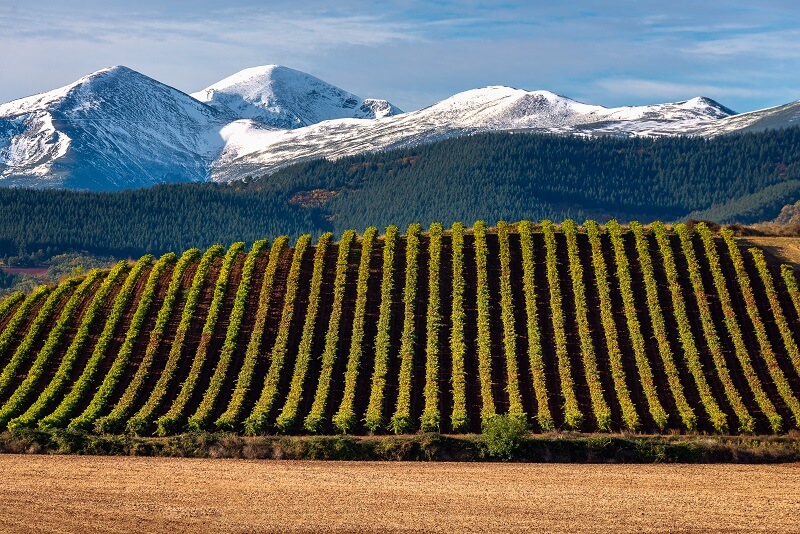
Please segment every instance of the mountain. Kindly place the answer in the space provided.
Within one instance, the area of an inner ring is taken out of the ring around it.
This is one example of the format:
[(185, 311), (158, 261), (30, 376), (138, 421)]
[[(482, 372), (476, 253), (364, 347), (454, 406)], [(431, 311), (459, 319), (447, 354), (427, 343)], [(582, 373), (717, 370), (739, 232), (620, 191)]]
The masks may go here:
[(220, 112), (175, 89), (123, 66), (118, 66), (94, 72), (65, 87), (0, 105), (0, 184), (10, 186), (27, 186), (109, 190), (146, 186), (156, 183), (206, 180), (208, 166), (224, 146), (219, 131), (226, 121)]
[(277, 65), (268, 65), (243, 70), (191, 95), (195, 98), (225, 113), (233, 119), (251, 119), (275, 128), (292, 129), (311, 125), (325, 120), (345, 118), (373, 119), (403, 113), (400, 109), (385, 100), (364, 99), (303, 72)]
[(368, 121), (341, 120), (328, 121), (289, 131), (266, 128), (254, 121), (236, 121), (224, 127), (225, 148), (212, 166), (212, 178), (216, 181), (228, 181), (242, 176), (266, 172), (301, 160), (319, 157), (335, 158), (364, 152), (402, 147), (485, 131), (518, 131), (563, 134), (632, 136), (671, 136), (689, 133), (702, 135), (703, 129), (734, 115), (733, 111), (708, 98), (699, 97), (683, 102), (633, 107), (608, 108), (586, 104), (546, 91), (525, 91), (500, 85), (462, 92), (422, 110)]
[(275, 64), (243, 70), (191, 96), (123, 66), (101, 70), (59, 89), (0, 105), (0, 185), (105, 190), (132, 188), (162, 183), (212, 180), (222, 182), (269, 173), (293, 163), (321, 157), (331, 158), (404, 147), (475, 133), (492, 131), (533, 132), (581, 136), (650, 137), (688, 135), (708, 137), (740, 131), (756, 131), (800, 124), (800, 102), (739, 115), (711, 99), (700, 97), (681, 102), (641, 106), (610, 108), (582, 103), (547, 91), (527, 91), (498, 85), (462, 92), (421, 110), (405, 113), (385, 100), (364, 99), (302, 72)]

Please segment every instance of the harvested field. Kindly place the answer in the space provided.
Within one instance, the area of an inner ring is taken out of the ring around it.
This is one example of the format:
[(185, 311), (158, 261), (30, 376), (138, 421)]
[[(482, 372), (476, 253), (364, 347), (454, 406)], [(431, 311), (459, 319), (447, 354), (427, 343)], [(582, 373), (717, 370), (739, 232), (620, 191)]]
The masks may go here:
[(800, 465), (610, 465), (451, 463), (269, 461), (60, 456), (0, 455), (3, 488), (0, 503), (3, 531), (233, 531), (353, 531), (357, 530), (492, 531), (656, 531), (693, 530), (712, 531), (755, 530), (775, 532), (800, 531)]
[(771, 237), (749, 236), (740, 240), (742, 246), (754, 246), (762, 249), (769, 254), (777, 258), (782, 262), (794, 264), (796, 268), (800, 265), (800, 238), (794, 237)]

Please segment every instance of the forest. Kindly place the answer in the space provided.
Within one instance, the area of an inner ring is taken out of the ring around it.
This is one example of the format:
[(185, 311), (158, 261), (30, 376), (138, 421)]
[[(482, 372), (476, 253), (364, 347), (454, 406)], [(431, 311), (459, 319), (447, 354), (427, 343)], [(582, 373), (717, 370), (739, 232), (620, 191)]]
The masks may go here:
[(120, 258), (243, 241), (249, 243), (270, 235), (334, 232), (393, 224), (405, 226), (415, 221), (425, 226), (437, 221), (447, 225), (459, 220), (580, 219), (638, 221), (704, 219), (719, 222), (750, 223), (774, 218), (784, 205), (795, 202), (800, 195), (800, 127), (791, 129), (703, 138), (587, 138), (519, 133), (474, 134), (430, 144), (338, 159), (310, 161), (290, 166), (269, 175), (246, 177), (230, 184), (198, 183), (168, 185), (111, 193), (0, 188), (0, 259), (11, 264), (39, 264), (45, 259), (62, 252), (83, 252)]

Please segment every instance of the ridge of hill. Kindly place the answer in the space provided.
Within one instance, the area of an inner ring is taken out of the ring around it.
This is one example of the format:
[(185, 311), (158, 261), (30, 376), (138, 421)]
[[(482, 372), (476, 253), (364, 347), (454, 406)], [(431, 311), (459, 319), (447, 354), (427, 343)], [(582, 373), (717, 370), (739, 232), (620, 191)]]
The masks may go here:
[(0, 188), (0, 260), (33, 266), (56, 253), (81, 251), (120, 258), (244, 240), (249, 243), (265, 235), (338, 232), (351, 228), (362, 231), (371, 225), (451, 222), (474, 218), (493, 220), (592, 218), (603, 222), (611, 219), (639, 221), (705, 219), (720, 223), (751, 223), (773, 219), (785, 204), (794, 203), (800, 194), (800, 128), (725, 136), (712, 139), (586, 138), (502, 133), (480, 134), (409, 148), (330, 161), (318, 160), (289, 167), (272, 174), (230, 184), (178, 184), (110, 193)]
[(422, 109), (405, 113), (386, 100), (362, 98), (305, 73), (275, 64), (242, 70), (190, 96), (122, 65), (103, 69), (59, 89), (0, 104), (0, 186), (102, 190), (119, 190), (166, 183), (203, 181), (232, 182), (249, 175), (272, 173), (293, 163), (320, 158), (332, 159), (408, 147), (481, 132), (523, 132), (585, 137), (711, 137), (738, 132), (786, 128), (800, 124), (800, 102), (739, 115), (705, 96), (673, 103), (611, 108), (587, 104), (547, 91), (530, 91), (494, 85), (462, 92)]

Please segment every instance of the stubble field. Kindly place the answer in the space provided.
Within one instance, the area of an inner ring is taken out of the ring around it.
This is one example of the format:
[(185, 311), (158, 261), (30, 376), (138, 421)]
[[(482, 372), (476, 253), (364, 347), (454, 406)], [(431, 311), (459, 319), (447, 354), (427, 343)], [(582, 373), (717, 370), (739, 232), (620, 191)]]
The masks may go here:
[(800, 464), (769, 465), (623, 465), (270, 461), (105, 457), (0, 455), (2, 482), (0, 509), (3, 531), (213, 531), (591, 531), (602, 530), (625, 531), (800, 531)]

